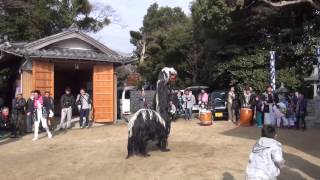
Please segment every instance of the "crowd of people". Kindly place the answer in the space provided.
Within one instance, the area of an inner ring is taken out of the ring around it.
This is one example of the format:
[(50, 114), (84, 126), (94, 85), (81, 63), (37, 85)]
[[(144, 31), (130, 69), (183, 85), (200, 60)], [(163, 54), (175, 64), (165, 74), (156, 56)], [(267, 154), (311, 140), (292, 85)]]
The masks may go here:
[[(226, 106), (228, 113), (228, 121), (235, 123), (236, 125), (240, 125), (239, 121), (240, 119), (240, 112), (241, 108), (246, 108), (252, 110), (252, 125), (255, 125), (261, 128), (264, 125), (273, 125), (279, 128), (301, 129), (305, 130), (307, 128), (305, 118), (307, 114), (307, 101), (301, 92), (289, 93), (285, 93), (283, 94), (274, 92), (271, 86), (267, 86), (265, 93), (255, 93), (251, 87), (247, 87), (240, 93), (236, 92), (235, 87), (230, 87), (230, 88), (226, 95)], [(192, 111), (196, 103), (199, 107), (199, 112), (202, 109), (214, 109), (213, 101), (209, 99), (211, 97), (203, 88), (196, 98), (194, 94), (191, 90), (186, 89), (185, 91), (177, 91), (175, 100), (170, 101), (169, 112), (172, 116), (173, 120), (179, 115), (185, 118), (185, 120), (192, 120)]]
[(250, 87), (245, 88), (244, 92), (241, 94), (236, 93), (235, 88), (231, 87), (228, 93), (227, 100), (228, 116), (228, 120), (233, 122), (239, 125), (240, 113), (240, 108), (250, 108), (253, 112), (253, 121), (258, 127), (262, 127), (264, 125), (273, 125), (279, 128), (281, 127), (286, 128), (307, 129), (305, 118), (307, 114), (307, 102), (303, 94), (299, 92), (282, 94), (278, 94), (274, 92), (271, 86), (268, 86), (265, 93), (259, 94), (255, 94)]
[[(30, 96), (26, 101), (22, 94), (23, 93), (17, 93), (16, 97), (13, 100), (11, 109), (8, 107), (1, 107), (0, 124), (0, 138), (5, 137), (5, 134), (9, 133), (11, 138), (16, 138), (24, 135), (28, 133), (34, 133), (33, 141), (38, 139), (39, 130), (43, 130), (46, 131), (48, 138), (52, 138), (53, 125), (54, 109), (54, 100), (49, 91), (46, 91), (42, 94), (39, 90), (35, 90), (31, 92)], [(75, 101), (70, 88), (66, 88), (65, 93), (60, 97), (61, 115), (60, 123), (56, 129), (59, 130), (63, 130), (71, 128), (72, 110), (75, 105), (78, 109), (80, 117), (79, 123), (81, 128), (89, 128), (89, 114), (92, 107), (92, 101), (90, 95), (84, 90), (86, 89), (81, 89)]]
[(176, 101), (177, 102), (170, 101), (170, 107), (169, 112), (176, 117), (177, 115), (181, 115), (184, 116), (185, 120), (186, 120), (190, 121), (192, 118), (192, 112), (195, 105), (198, 104), (200, 110), (208, 107), (209, 97), (208, 93), (203, 89), (201, 91), (198, 95), (197, 100), (196, 98), (192, 91), (192, 90), (187, 89), (183, 91), (185, 92), (179, 91), (177, 92), (176, 97), (177, 95)]

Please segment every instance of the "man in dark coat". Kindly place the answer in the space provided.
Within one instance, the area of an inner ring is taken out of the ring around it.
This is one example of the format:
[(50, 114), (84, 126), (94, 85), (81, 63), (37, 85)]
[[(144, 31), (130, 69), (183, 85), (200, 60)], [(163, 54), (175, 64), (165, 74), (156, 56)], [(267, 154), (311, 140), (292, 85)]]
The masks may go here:
[(12, 136), (10, 136), (14, 138), (17, 137), (18, 133), (21, 135), (23, 135), (25, 130), (25, 109), (26, 102), (21, 93), (19, 93), (13, 101), (12, 106)]
[(30, 96), (28, 100), (27, 99), (26, 113), (27, 117), (26, 118), (26, 132), (28, 133), (32, 133), (33, 116), (34, 108), (34, 92), (32, 91)]
[(47, 124), (50, 130), (53, 130), (52, 123), (53, 118), (54, 114), (54, 100), (49, 91), (47, 91), (45, 92), (44, 101), (44, 105), (48, 114), (47, 120)]
[[(70, 88), (66, 88), (65, 93), (61, 98), (60, 100), (61, 108), (61, 119), (59, 127), (60, 130), (64, 129), (68, 129), (71, 128), (72, 109), (73, 105), (74, 107), (75, 102), (74, 98), (71, 93), (71, 89)], [(67, 119), (66, 121), (64, 120)]]
[(303, 130), (306, 130), (306, 126), (305, 117), (307, 114), (307, 101), (304, 97), (304, 95), (300, 93), (299, 96), (297, 103), (296, 110), (297, 121), (296, 122), (296, 128), (299, 129), (300, 127), (300, 123), (304, 124), (303, 125)]

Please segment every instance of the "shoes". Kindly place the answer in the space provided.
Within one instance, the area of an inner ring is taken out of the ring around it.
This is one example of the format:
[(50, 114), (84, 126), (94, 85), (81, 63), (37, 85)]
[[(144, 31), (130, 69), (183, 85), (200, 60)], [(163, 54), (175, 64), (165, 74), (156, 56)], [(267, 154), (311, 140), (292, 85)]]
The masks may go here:
[(35, 137), (31, 140), (34, 141), (39, 140), (37, 139), (39, 138)]
[(19, 136), (15, 135), (11, 135), (10, 138), (17, 138)]
[(49, 140), (50, 139), (53, 137), (51, 133), (49, 133), (48, 136)]
[(85, 128), (89, 128), (89, 125), (88, 125), (86, 126), (85, 127)]

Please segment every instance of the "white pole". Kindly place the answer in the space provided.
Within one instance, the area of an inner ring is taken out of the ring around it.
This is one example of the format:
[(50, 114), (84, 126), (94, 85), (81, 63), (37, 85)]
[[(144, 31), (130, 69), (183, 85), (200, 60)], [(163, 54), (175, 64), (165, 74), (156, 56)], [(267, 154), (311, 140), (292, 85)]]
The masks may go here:
[(276, 90), (276, 77), (275, 62), (275, 51), (270, 51), (270, 85), (272, 86), (273, 90)]

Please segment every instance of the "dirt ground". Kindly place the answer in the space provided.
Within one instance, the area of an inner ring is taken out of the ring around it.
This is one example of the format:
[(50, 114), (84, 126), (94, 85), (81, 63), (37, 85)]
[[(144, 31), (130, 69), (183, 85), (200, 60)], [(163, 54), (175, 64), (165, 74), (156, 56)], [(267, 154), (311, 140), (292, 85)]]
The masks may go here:
[[(28, 135), (18, 139), (8, 139), (0, 141), (0, 180), (76, 180), (99, 179), (103, 180), (110, 179), (114, 180), (119, 179), (140, 180), (144, 179), (157, 180), (163, 179), (168, 180), (172, 179), (177, 180), (197, 179), (220, 180), (244, 179), (244, 173), (250, 150), (260, 134), (259, 129), (254, 127), (237, 127), (229, 122), (219, 121), (212, 126), (204, 127), (198, 125), (196, 119), (190, 122), (182, 120), (173, 123), (169, 143), (170, 152), (161, 152), (153, 146), (150, 147), (150, 157), (133, 157), (126, 160), (127, 129), (125, 124), (100, 126), (87, 129), (75, 129), (65, 132), (55, 132), (53, 139), (47, 139), (44, 133), (40, 134), (41, 139), (35, 142), (31, 142), (32, 136)], [(283, 130), (279, 131), (279, 139), (284, 146), (284, 154), (286, 161), (286, 167), (282, 169), (280, 179), (289, 180), (312, 179), (320, 179), (320, 146), (319, 141), (320, 129), (311, 129), (307, 131)]]

